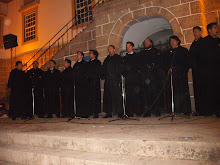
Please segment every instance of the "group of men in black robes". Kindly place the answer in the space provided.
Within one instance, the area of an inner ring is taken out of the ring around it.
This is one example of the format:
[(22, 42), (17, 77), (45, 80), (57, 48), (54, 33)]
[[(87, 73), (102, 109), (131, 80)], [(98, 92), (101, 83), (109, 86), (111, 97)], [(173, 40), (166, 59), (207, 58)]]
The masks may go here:
[[(98, 53), (95, 49), (89, 51), (90, 62), (83, 61), (84, 56), (83, 52), (77, 52), (77, 61), (72, 69), (71, 61), (67, 59), (64, 62), (64, 70), (61, 74), (55, 67), (56, 62), (52, 60), (49, 63), (49, 69), (45, 72), (38, 68), (38, 61), (33, 62), (33, 68), (26, 73), (22, 69), (22, 63), (18, 61), (15, 69), (11, 71), (8, 84), (11, 89), (10, 112), (9, 116), (14, 119), (17, 117), (31, 117), (35, 114), (43, 118), (46, 113), (48, 118), (51, 118), (54, 114), (58, 117), (69, 117), (67, 118), (79, 117), (88, 118), (91, 114), (96, 119), (101, 111), (101, 93), (100, 80), (105, 80), (104, 87), (103, 106), (103, 110), (106, 114), (105, 118), (111, 117), (116, 113), (120, 118), (125, 114), (131, 117), (135, 114), (138, 116), (149, 117), (152, 113), (159, 117), (163, 111), (169, 113), (173, 110), (177, 113), (181, 113), (189, 116), (191, 112), (191, 105), (188, 82), (188, 70), (192, 68), (196, 110), (196, 115), (211, 115), (215, 112), (219, 117), (220, 103), (219, 97), (220, 89), (219, 85), (220, 81), (219, 71), (220, 65), (220, 40), (218, 37), (218, 28), (216, 23), (212, 23), (207, 26), (208, 36), (202, 39), (201, 27), (193, 27), (193, 32), (195, 39), (191, 46), (189, 51), (180, 45), (181, 41), (176, 35), (169, 37), (170, 48), (164, 53), (155, 48), (151, 39), (147, 38), (144, 42), (144, 50), (138, 53), (134, 52), (134, 45), (131, 41), (126, 43), (127, 54), (123, 57), (117, 54), (114, 44), (107, 47), (109, 55), (105, 58), (102, 66), (98, 58)], [(61, 98), (58, 92), (61, 90)]]
[(219, 70), (220, 66), (220, 38), (218, 37), (219, 31), (217, 23), (211, 23), (207, 25), (208, 36), (202, 38), (202, 32), (201, 28), (197, 26), (193, 28), (193, 32), (195, 37), (195, 39), (190, 48), (190, 54), (192, 58), (193, 83), (194, 85), (194, 93), (196, 109), (196, 114), (201, 115), (210, 116), (208, 115), (216, 114), (219, 118), (220, 114), (220, 96), (219, 98), (220, 88), (219, 84), (220, 82), (220, 74)]

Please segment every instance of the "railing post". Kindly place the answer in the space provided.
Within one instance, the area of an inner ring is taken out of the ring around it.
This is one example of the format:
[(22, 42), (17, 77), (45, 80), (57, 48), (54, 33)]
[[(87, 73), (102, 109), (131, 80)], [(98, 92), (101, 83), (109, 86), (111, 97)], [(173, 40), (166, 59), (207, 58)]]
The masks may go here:
[(58, 41), (58, 50), (57, 53), (59, 50), (59, 38)]
[(68, 43), (68, 23), (67, 25), (67, 45)]
[(50, 55), (50, 40), (49, 42), (49, 57)]

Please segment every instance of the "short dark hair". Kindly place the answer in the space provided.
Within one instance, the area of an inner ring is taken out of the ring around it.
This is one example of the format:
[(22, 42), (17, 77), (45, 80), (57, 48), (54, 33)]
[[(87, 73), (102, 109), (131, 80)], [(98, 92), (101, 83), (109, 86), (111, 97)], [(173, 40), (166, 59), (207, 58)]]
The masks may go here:
[(154, 44), (152, 39), (148, 38), (147, 38), (143, 41), (148, 40), (152, 43), (152, 46)]
[(81, 54), (84, 58), (84, 53), (81, 51), (77, 51), (77, 55), (78, 53), (82, 53)]
[(56, 62), (53, 60), (49, 60), (52, 62), (56, 65)]
[(193, 32), (195, 29), (199, 29), (197, 30), (202, 31), (201, 27), (197, 26), (195, 26), (194, 28), (193, 26)]
[(217, 25), (217, 23), (213, 22), (207, 25), (207, 31), (211, 30), (213, 26)]
[(174, 35), (173, 35), (169, 37), (169, 44), (172, 38), (173, 39), (179, 42), (178, 45), (182, 44), (181, 43), (181, 41), (178, 36)]
[(21, 64), (23, 63), (21, 61), (17, 61), (16, 64), (17, 67), (20, 63)]
[(99, 54), (97, 50), (91, 50), (89, 51), (94, 53), (92, 54), (94, 54), (96, 59), (97, 59)]
[(129, 40), (126, 44), (126, 45), (129, 44), (133, 47), (134, 47), (134, 43), (130, 41)]
[(65, 59), (66, 62), (70, 64), (71, 67), (71, 60), (67, 59)]
[(115, 46), (114, 45), (110, 45), (107, 47), (113, 47), (111, 48), (115, 49)]

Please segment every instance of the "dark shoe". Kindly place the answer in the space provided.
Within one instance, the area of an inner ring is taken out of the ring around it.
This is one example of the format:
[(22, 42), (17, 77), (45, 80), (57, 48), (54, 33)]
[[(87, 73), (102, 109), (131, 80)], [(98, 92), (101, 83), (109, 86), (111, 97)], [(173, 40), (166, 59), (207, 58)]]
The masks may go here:
[(190, 113), (184, 113), (185, 116), (190, 116)]
[(105, 114), (107, 115), (102, 118), (111, 118), (113, 116), (110, 114)]
[(26, 116), (22, 116), (21, 118), (22, 120), (26, 120), (28, 118)]
[(16, 117), (12, 117), (12, 120), (16, 120)]
[(52, 114), (48, 114), (47, 117), (48, 118), (52, 118)]
[(124, 115), (122, 113), (118, 113), (118, 117), (120, 118)]
[(57, 114), (56, 117), (59, 118), (60, 118), (60, 114)]
[(220, 118), (218, 117), (220, 117), (220, 112), (216, 112), (216, 117)]
[(134, 117), (134, 114), (129, 114), (126, 116), (130, 117)]
[(89, 116), (82, 116), (79, 118), (89, 118)]
[(98, 118), (99, 117), (98, 114), (94, 114), (93, 118)]
[(38, 115), (39, 118), (44, 118), (44, 116), (42, 115)]
[(149, 113), (145, 113), (147, 114), (143, 115), (143, 117), (151, 117), (151, 114)]

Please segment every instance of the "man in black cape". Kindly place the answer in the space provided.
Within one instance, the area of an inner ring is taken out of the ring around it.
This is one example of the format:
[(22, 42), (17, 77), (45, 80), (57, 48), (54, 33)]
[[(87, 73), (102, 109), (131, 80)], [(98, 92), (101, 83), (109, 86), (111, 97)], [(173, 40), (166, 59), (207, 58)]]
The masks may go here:
[(196, 109), (196, 114), (199, 115), (200, 111), (200, 94), (199, 89), (200, 91), (199, 82), (199, 77), (198, 62), (198, 58), (201, 47), (200, 49), (200, 43), (202, 39), (202, 31), (200, 27), (199, 26), (195, 26), (193, 29), (193, 32), (195, 39), (192, 44), (189, 51), (191, 59), (192, 65), (193, 84), (194, 92), (195, 105)]
[(215, 113), (218, 117), (219, 116), (220, 108), (220, 99), (219, 95), (220, 91), (220, 70), (219, 72), (220, 66), (220, 40), (218, 37), (218, 31), (219, 33), (218, 27), (216, 23), (211, 23), (207, 25), (207, 30), (209, 34), (209, 35), (202, 39), (201, 42), (200, 50), (201, 50), (199, 55), (198, 60), (200, 87), (200, 100), (201, 104), (200, 111), (200, 115), (211, 115)]
[(73, 95), (74, 89), (73, 90), (74, 85), (74, 81), (73, 70), (71, 66), (71, 61), (69, 59), (65, 59), (64, 62), (64, 70), (61, 74), (61, 93), (62, 111), (62, 118), (67, 118), (65, 117), (72, 118), (74, 117), (73, 103), (74, 97)]
[(152, 116), (151, 115), (153, 112), (156, 116), (160, 116), (160, 114), (163, 108), (163, 99), (162, 99), (163, 93), (161, 92), (163, 84), (163, 77), (161, 73), (161, 58), (162, 58), (161, 54), (159, 50), (153, 47), (153, 42), (151, 39), (147, 38), (146, 40), (145, 38), (144, 45), (145, 49), (139, 53), (139, 63), (141, 71), (142, 96), (143, 100), (142, 101), (142, 112), (144, 117)]
[(101, 62), (97, 59), (98, 57), (98, 52), (95, 50), (90, 50), (89, 56), (90, 60), (88, 63), (87, 69), (87, 73), (89, 92), (89, 111), (94, 114), (93, 118), (98, 118), (98, 115), (101, 111), (101, 95), (100, 80), (100, 76)]
[(44, 71), (38, 68), (39, 64), (37, 61), (34, 61), (33, 66), (33, 68), (28, 71), (27, 71), (26, 75), (27, 91), (27, 107), (30, 114), (33, 114), (33, 95), (34, 97), (34, 114), (38, 115), (38, 117), (42, 118), (44, 114), (43, 107), (44, 102), (43, 95), (43, 87)]
[(25, 103), (24, 105), (25, 99), (25, 72), (21, 70), (23, 66), (21, 61), (17, 61), (16, 64), (16, 68), (11, 71), (10, 74), (8, 81), (8, 88), (12, 89), (11, 90), (10, 100), (9, 111), (9, 117), (13, 118), (12, 119), (12, 120), (16, 120), (16, 117), (20, 117), (24, 118), (29, 117), (26, 115), (28, 115), (25, 111)]
[(142, 115), (141, 106), (141, 99), (140, 94), (141, 90), (140, 83), (140, 74), (138, 68), (138, 64), (139, 66), (137, 54), (138, 53), (134, 52), (134, 43), (132, 42), (127, 42), (126, 45), (127, 53), (124, 58), (123, 56), (123, 61), (124, 69), (123, 74), (125, 78), (125, 84), (126, 102), (126, 115), (129, 117), (133, 117), (133, 114), (136, 113), (136, 115), (140, 116)]
[(111, 45), (108, 48), (109, 55), (105, 58), (102, 68), (102, 78), (105, 79), (104, 90), (104, 97), (103, 102), (104, 100), (104, 104), (103, 111), (107, 113), (105, 117), (103, 118), (108, 118), (112, 117), (112, 114), (118, 114), (119, 117), (123, 115), (122, 101), (122, 97), (121, 78), (123, 70), (123, 61), (121, 56), (115, 53), (115, 46)]
[(77, 117), (88, 118), (91, 114), (91, 112), (89, 112), (88, 99), (89, 99), (88, 92), (88, 81), (86, 76), (87, 66), (87, 62), (83, 60), (84, 54), (84, 53), (79, 51), (78, 53), (77, 51), (77, 60), (78, 60), (73, 67), (74, 74), (75, 92), (75, 104), (74, 106), (76, 111), (76, 115)]
[(59, 95), (60, 79), (60, 71), (56, 69), (55, 68), (56, 62), (53, 60), (52, 59), (49, 63), (49, 69), (46, 71), (45, 76), (45, 102), (46, 106), (45, 106), (48, 118), (52, 118), (52, 115), (55, 114), (59, 119), (60, 115), (60, 99)]
[[(163, 60), (166, 64), (166, 71), (170, 74), (172, 73), (172, 80), (174, 95), (174, 107), (175, 113), (182, 113), (186, 115), (190, 115), (191, 111), (191, 104), (189, 92), (188, 79), (188, 73), (190, 66), (190, 58), (188, 50), (180, 45), (181, 41), (180, 40), (177, 36), (171, 36), (169, 40), (171, 47), (165, 54), (165, 59)], [(167, 95), (168, 97), (167, 104), (171, 113), (172, 102), (171, 95), (171, 77), (169, 76), (167, 83)], [(170, 72), (169, 69), (172, 69), (172, 72)]]

